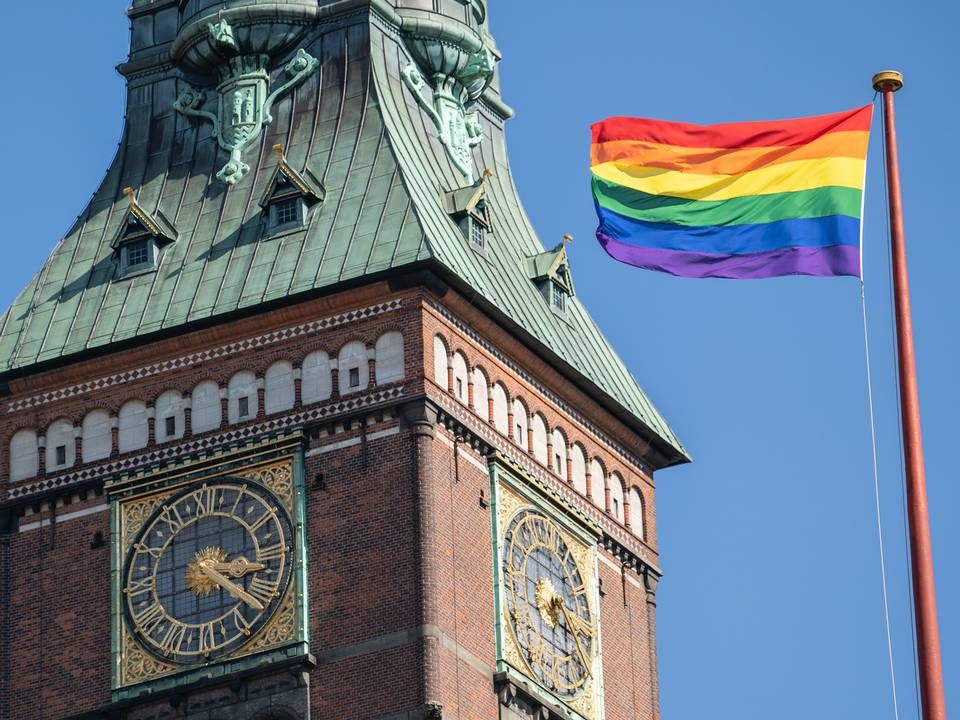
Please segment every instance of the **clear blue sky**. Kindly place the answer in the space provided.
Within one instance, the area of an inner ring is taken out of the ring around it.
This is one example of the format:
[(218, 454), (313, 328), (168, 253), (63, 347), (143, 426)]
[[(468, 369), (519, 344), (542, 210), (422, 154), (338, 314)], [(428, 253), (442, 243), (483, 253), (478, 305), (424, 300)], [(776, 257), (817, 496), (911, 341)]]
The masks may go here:
[[(696, 457), (693, 465), (659, 473), (657, 505), (661, 558), (665, 573), (658, 599), (663, 710), (667, 720), (702, 717), (746, 719), (893, 718), (882, 613), (858, 285), (853, 279), (681, 280), (619, 265), (605, 256), (592, 237), (595, 223), (588, 182), (589, 123), (609, 115), (626, 114), (704, 123), (802, 116), (837, 111), (870, 102), (870, 75), (891, 66), (904, 72), (907, 86), (897, 97), (905, 207), (948, 708), (960, 713), (960, 570), (956, 561), (960, 527), (950, 519), (960, 500), (952, 458), (960, 397), (956, 270), (960, 262), (951, 209), (959, 196), (957, 143), (951, 141), (957, 116), (957, 6), (944, 0), (920, 3), (809, 0), (801, 4), (754, 0), (668, 4), (607, 0), (586, 3), (490, 1), (493, 30), (501, 49), (504, 97), (518, 112), (508, 126), (514, 172), (529, 214), (548, 244), (570, 231), (577, 239), (570, 252), (579, 295)], [(109, 164), (121, 131), (125, 88), (112, 68), (126, 56), (125, 1), (55, 2), (45, 4), (40, 25), (35, 3), (6, 3), (7, 27), (0, 65), (6, 100), (0, 122), (7, 168), (0, 178), (0, 205), (5, 233), (0, 304), (7, 306), (81, 210)], [(901, 490), (879, 132), (871, 144), (865, 225), (867, 300), (871, 321), (881, 466), (881, 490), (901, 717), (917, 717)]]

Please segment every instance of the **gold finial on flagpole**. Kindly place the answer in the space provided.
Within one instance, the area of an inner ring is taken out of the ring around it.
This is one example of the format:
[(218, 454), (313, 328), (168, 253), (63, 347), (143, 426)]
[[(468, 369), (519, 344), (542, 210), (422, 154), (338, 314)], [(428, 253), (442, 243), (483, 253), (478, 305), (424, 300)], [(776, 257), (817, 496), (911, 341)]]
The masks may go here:
[(892, 70), (886, 70), (875, 74), (872, 79), (872, 86), (875, 91), (882, 92), (888, 89), (894, 92), (900, 90), (903, 86), (903, 77), (902, 73)]

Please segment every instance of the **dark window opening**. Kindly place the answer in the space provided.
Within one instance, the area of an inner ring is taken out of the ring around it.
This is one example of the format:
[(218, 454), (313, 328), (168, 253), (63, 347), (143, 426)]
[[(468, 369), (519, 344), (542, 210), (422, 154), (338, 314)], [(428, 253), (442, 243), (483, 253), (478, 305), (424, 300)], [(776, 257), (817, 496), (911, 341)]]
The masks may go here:
[(238, 416), (242, 418), (243, 417), (247, 417), (249, 414), (249, 399), (246, 395), (238, 399)]
[(474, 219), (471, 219), (470, 224), (470, 242), (475, 247), (482, 250), (485, 246), (485, 230), (483, 226)]
[(456, 393), (459, 399), (464, 397), (463, 382), (461, 378), (456, 378)]
[(142, 238), (126, 242), (121, 249), (121, 271), (123, 274), (144, 269), (151, 267), (153, 263), (152, 238)]
[(176, 435), (176, 417), (166, 417), (165, 420), (165, 437), (170, 438)]
[(61, 466), (66, 465), (66, 445), (60, 445), (55, 447), (55, 451), (56, 465)]
[(359, 368), (354, 367), (349, 369), (349, 387), (354, 388), (359, 387), (360, 383)]
[(556, 470), (559, 474), (562, 470), (561, 466), (562, 460), (561, 455), (557, 452), (555, 455), (555, 464)]
[(556, 283), (551, 282), (550, 300), (553, 307), (559, 311), (563, 312), (565, 309), (566, 294), (562, 287)]
[(283, 200), (276, 203), (276, 211), (275, 225), (280, 226), (295, 223), (299, 221), (299, 211), (300, 203), (299, 198), (294, 197)]
[(618, 516), (619, 514), (619, 503), (618, 499), (614, 498), (613, 501), (613, 505), (614, 515)]

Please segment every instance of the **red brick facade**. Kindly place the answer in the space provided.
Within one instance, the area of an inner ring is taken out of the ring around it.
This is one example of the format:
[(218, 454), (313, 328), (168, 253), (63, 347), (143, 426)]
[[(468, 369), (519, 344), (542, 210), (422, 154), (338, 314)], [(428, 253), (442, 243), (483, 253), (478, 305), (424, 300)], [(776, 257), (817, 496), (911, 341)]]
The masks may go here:
[[(497, 657), (488, 453), (500, 452), (603, 529), (598, 545), (605, 718), (658, 718), (652, 596), (658, 575), (652, 474), (644, 441), (534, 353), (452, 291), (439, 298), (420, 288), (394, 294), (382, 283), (268, 312), (11, 380), (9, 395), (0, 399), (0, 496), (5, 514), (0, 539), (0, 718), (127, 717), (305, 717), (305, 706), (265, 714), (276, 700), (303, 692), (313, 718), (512, 718), (497, 693)], [(254, 673), (229, 686), (215, 684), (202, 692), (187, 688), (138, 704), (111, 705), (111, 523), (104, 485), (112, 478), (224, 448), (240, 448), (276, 431), (304, 431), (310, 660), (285, 672), (274, 687)], [(251, 371), (260, 379), (276, 361), (289, 361), (295, 369), (296, 395), (293, 409), (266, 416), (261, 382), (255, 417), (216, 429), (192, 434), (187, 406), (184, 437), (159, 444), (155, 417), (146, 449), (121, 454), (113, 429), (111, 457), (84, 464), (80, 437), (74, 466), (47, 474), (41, 454), (37, 476), (9, 483), (9, 442), (17, 431), (30, 427), (40, 436), (60, 417), (80, 428), (88, 412), (102, 408), (114, 418), (123, 404), (135, 398), (150, 407), (161, 394), (173, 390), (187, 398), (199, 382), (213, 380), (224, 390), (235, 372)], [(604, 468), (604, 476), (589, 478), (607, 491), (592, 502), (574, 487), (568, 466), (545, 465), (494, 426), (487, 407), (475, 407), (472, 383), (465, 403), (435, 377), (434, 338), (441, 335), (450, 353), (463, 353), (471, 380), (476, 367), (545, 421), (548, 443), (554, 429)], [(350, 341), (361, 341), (369, 352), (369, 384), (341, 395), (335, 369), (330, 399), (304, 404), (298, 370), (307, 354), (322, 349), (332, 358)], [(403, 336), (404, 378), (377, 385), (375, 343), (389, 331)], [(630, 487), (642, 497), (642, 515), (629, 507)], [(620, 522), (610, 497), (625, 498)], [(626, 484), (619, 496), (609, 483), (618, 476)], [(630, 518), (642, 518), (642, 536), (635, 533)]]

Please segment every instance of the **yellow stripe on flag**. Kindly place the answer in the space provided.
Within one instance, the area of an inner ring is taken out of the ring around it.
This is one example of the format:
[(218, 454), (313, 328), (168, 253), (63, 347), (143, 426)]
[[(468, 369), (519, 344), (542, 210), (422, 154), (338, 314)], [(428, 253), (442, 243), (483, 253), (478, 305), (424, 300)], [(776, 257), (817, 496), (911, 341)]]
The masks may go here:
[(591, 172), (601, 179), (652, 195), (663, 195), (698, 200), (721, 200), (745, 196), (789, 192), (832, 186), (862, 189), (865, 170), (865, 159), (834, 157), (781, 163), (743, 173), (727, 175), (721, 174), (702, 174), (608, 162), (592, 167)]

